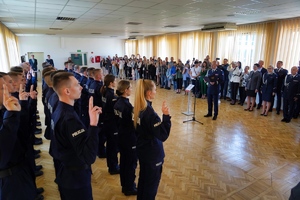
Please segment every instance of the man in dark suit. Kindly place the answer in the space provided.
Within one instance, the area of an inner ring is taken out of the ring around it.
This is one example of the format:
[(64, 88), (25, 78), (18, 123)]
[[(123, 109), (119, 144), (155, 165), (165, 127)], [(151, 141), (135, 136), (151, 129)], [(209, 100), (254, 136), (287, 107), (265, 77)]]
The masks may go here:
[[(258, 71), (262, 72), (261, 73), (261, 77), (263, 77), (264, 73), (268, 72), (267, 71), (263, 66), (264, 65), (264, 61), (263, 60), (259, 60), (259, 63), (258, 61), (259, 66)], [(259, 102), (257, 106), (257, 110), (258, 108), (259, 110), (262, 104), (262, 94), (260, 90), (260, 88), (258, 92), (259, 94)], [(261, 81), (261, 85), (262, 83), (264, 81)]]
[(50, 55), (47, 55), (47, 57), (46, 62), (47, 62), (54, 67), (54, 64), (53, 59), (51, 59)]
[[(282, 93), (282, 89), (285, 78), (288, 73), (288, 71), (287, 70), (282, 68), (283, 63), (282, 61), (278, 61), (277, 64), (277, 69), (274, 70), (278, 77), (277, 85), (277, 89), (276, 93), (277, 97), (276, 112), (276, 114), (280, 114), (281, 107)], [(273, 99), (271, 108), (273, 108), (274, 98)]]
[(31, 67), (33, 71), (35, 76), (33, 76), (37, 78), (37, 66), (38, 64), (37, 59), (34, 58), (34, 55), (31, 55), (31, 59), (29, 59), (29, 62)]
[(213, 60), (212, 65), (210, 70), (208, 70), (205, 80), (208, 84), (207, 95), (208, 109), (208, 113), (203, 117), (211, 117), (212, 115), (212, 107), (214, 106), (214, 113), (213, 120), (215, 120), (217, 119), (218, 111), (218, 102), (219, 98), (220, 86), (224, 79), (224, 75), (222, 70), (217, 68), (217, 62)]

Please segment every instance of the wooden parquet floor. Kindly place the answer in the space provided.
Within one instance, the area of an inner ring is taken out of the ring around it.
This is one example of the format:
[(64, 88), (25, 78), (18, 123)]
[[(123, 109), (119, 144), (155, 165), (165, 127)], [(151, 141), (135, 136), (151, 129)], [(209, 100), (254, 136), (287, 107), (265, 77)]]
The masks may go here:
[[(163, 100), (167, 101), (171, 110), (172, 120), (172, 127), (170, 137), (164, 144), (166, 155), (162, 176), (157, 195), (157, 200), (207, 200), (211, 199), (222, 200), (275, 200), (288, 199), (291, 190), (300, 180), (300, 147), (299, 120), (293, 120), (289, 124), (280, 122), (282, 115), (277, 115), (274, 111), (266, 117), (260, 115), (260, 109), (252, 112), (244, 111), (241, 105), (230, 105), (228, 101), (221, 100), (218, 119), (214, 121), (210, 118), (203, 117), (207, 112), (207, 102), (203, 99), (197, 99), (195, 120), (203, 121), (203, 125), (195, 122), (182, 123), (193, 117), (181, 114), (187, 110), (187, 95), (177, 94), (172, 90), (168, 90), (157, 88), (157, 94), (152, 106), (161, 116), (161, 105)], [(136, 199), (135, 196), (127, 197), (122, 194), (118, 175), (109, 175), (105, 159), (97, 158), (93, 166), (92, 186), (95, 200), (115, 200)], [(54, 172), (52, 160), (48, 153), (49, 141), (43, 138), (44, 144), (34, 147), (42, 150), (41, 157), (35, 161), (43, 166), (44, 175), (37, 178), (37, 185), (45, 189), (44, 195), (46, 200), (59, 200), (58, 188), (54, 182)], [(40, 117), (43, 123), (42, 104), (39, 102)], [(131, 99), (133, 103), (134, 88)], [(138, 167), (136, 172), (138, 181)]]

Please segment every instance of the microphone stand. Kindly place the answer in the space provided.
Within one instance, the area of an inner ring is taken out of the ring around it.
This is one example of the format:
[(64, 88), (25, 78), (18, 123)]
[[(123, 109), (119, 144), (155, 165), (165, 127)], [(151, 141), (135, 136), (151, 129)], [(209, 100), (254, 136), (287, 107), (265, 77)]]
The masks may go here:
[[(199, 123), (203, 125), (203, 123), (195, 119), (196, 104), (196, 97), (197, 95), (195, 91), (194, 98), (194, 110), (192, 119), (183, 121), (183, 123), (191, 122), (191, 121)], [(194, 88), (195, 90), (197, 89), (195, 88)], [(197, 79), (196, 81), (198, 81)], [(196, 84), (195, 85), (196, 87)]]

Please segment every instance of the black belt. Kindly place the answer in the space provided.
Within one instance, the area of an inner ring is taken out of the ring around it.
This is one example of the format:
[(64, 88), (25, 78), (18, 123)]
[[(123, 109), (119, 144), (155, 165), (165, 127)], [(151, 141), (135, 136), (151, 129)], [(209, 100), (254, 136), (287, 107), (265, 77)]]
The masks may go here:
[(0, 170), (0, 178), (4, 178), (8, 176), (10, 176), (14, 174), (19, 171), (20, 167), (20, 164), (18, 164), (10, 168), (2, 170)]
[(85, 164), (86, 165), (78, 166), (65, 166), (66, 168), (67, 169), (72, 171), (76, 171), (85, 170), (89, 168), (89, 166)]

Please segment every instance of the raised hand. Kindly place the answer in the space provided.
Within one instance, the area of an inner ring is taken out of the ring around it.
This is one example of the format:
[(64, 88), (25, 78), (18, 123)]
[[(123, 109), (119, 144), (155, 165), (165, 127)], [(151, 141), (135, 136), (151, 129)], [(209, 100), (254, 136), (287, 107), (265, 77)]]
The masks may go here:
[(29, 92), (31, 99), (37, 99), (37, 93), (38, 95), (37, 91), (34, 90), (34, 85), (31, 85), (30, 90), (30, 94)]
[(29, 93), (25, 92), (23, 86), (23, 84), (20, 84), (19, 93), (19, 100), (28, 100)]
[(93, 97), (90, 97), (89, 102), (89, 108), (90, 124), (92, 126), (97, 126), (99, 118), (99, 114), (103, 113), (102, 112), (102, 108), (97, 106), (93, 106)]
[(162, 108), (162, 113), (165, 115), (169, 115), (169, 108), (166, 103), (167, 102), (163, 101)]
[(10, 96), (10, 92), (9, 94), (8, 89), (6, 85), (4, 83), (3, 86), (3, 104), (8, 111), (20, 111), (21, 109), (21, 107), (19, 103), (18, 99), (12, 96)]

